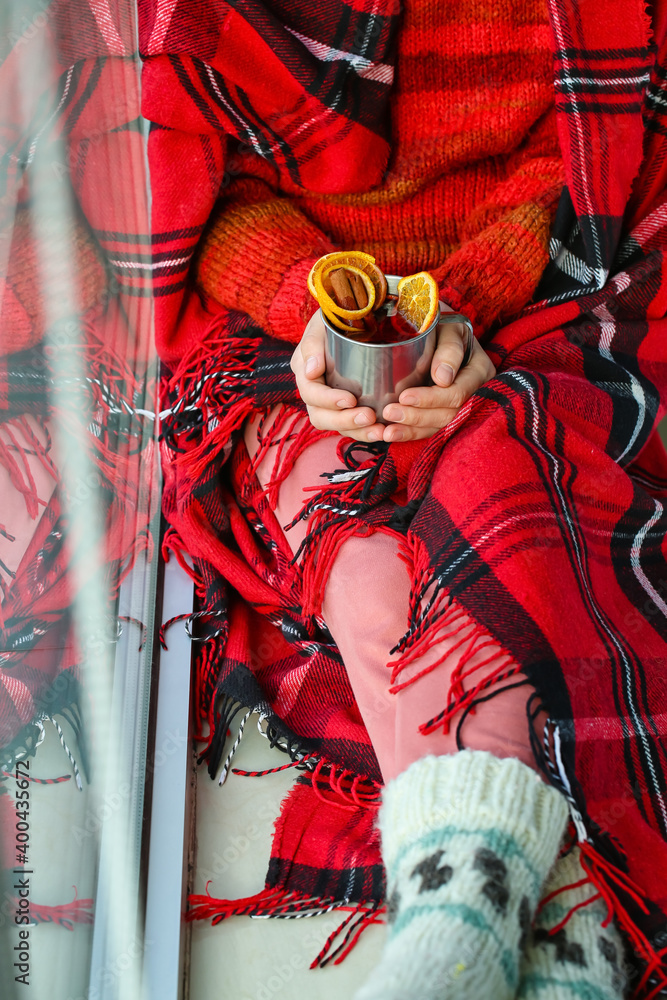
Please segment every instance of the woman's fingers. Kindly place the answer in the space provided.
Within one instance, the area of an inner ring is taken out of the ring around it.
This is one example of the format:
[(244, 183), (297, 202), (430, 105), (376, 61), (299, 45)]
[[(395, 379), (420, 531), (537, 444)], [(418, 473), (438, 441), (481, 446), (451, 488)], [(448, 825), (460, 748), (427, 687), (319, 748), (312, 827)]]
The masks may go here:
[(352, 393), (327, 386), (324, 379), (325, 365), (325, 329), (320, 317), (316, 312), (309, 322), (292, 356), (291, 367), (295, 375), (299, 394), (306, 405), (310, 422), (316, 429), (336, 431), (342, 435), (361, 441), (381, 441), (385, 425), (378, 424), (373, 410), (368, 407), (358, 407), (356, 399)]
[(296, 364), (299, 368), (301, 373), (308, 379), (318, 379), (323, 382), (325, 367), (325, 329), (319, 311), (313, 314), (306, 327), (303, 335), (293, 355), (292, 362), (292, 370), (298, 375)]
[[(344, 410), (333, 410), (315, 406), (308, 406), (308, 417), (315, 428), (322, 430), (334, 430), (345, 436), (352, 436), (359, 440), (381, 440), (384, 426), (377, 424), (374, 411), (368, 407), (355, 407)], [(369, 437), (367, 433), (373, 429), (378, 432), (376, 437)]]
[(408, 426), (392, 424), (383, 427), (383, 440), (390, 443), (403, 442), (430, 437), (442, 429), (455, 415), (455, 411), (449, 419), (445, 419), (442, 414), (438, 418), (438, 411), (433, 411), (433, 420), (442, 419), (444, 422), (435, 426)]
[(383, 416), (387, 423), (387, 427), (398, 423), (402, 427), (422, 428), (427, 427), (445, 427), (456, 415), (461, 407), (434, 407), (426, 409), (420, 409), (413, 407), (402, 406), (398, 404), (390, 404), (383, 412)]
[(462, 323), (446, 323), (446, 313), (444, 313), (438, 327), (438, 333), (436, 347), (431, 364), (431, 376), (435, 384), (444, 387), (451, 385), (460, 369), (465, 356), (467, 339), (467, 327)]
[[(454, 380), (445, 387), (438, 384), (431, 386), (410, 388), (403, 391), (399, 398), (399, 403), (403, 408), (414, 407), (425, 410), (443, 408), (459, 409), (474, 392), (496, 375), (495, 365), (475, 339), (470, 360), (466, 367), (458, 371)], [(384, 414), (385, 419), (395, 419), (388, 414), (387, 407)]]
[(382, 437), (386, 441), (406, 440), (428, 436), (451, 422), (471, 395), (497, 374), (495, 367), (476, 339), (468, 366), (458, 371), (453, 381), (446, 387), (439, 385), (412, 388), (402, 391), (398, 403), (389, 404), (383, 411), (383, 418), (389, 422)]
[(291, 368), (295, 375), (299, 394), (309, 409), (320, 408), (336, 412), (340, 410), (356, 406), (356, 399), (352, 393), (342, 390), (334, 389), (326, 385), (324, 376), (325, 368), (325, 330), (318, 312), (311, 319), (306, 327), (303, 337), (293, 353), (291, 361)]
[(336, 412), (356, 406), (356, 399), (351, 393), (338, 389), (333, 389), (325, 384), (323, 379), (308, 380), (305, 376), (299, 376), (298, 372), (294, 372), (297, 376), (297, 387), (301, 397), (308, 407), (322, 408), (331, 411)]

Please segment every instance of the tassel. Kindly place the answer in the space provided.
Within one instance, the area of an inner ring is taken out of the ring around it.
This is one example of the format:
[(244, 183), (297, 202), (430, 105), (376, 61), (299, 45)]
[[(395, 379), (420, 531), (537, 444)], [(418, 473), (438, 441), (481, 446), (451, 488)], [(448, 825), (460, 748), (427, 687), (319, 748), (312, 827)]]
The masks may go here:
[(285, 764), (275, 767), (258, 771), (248, 771), (237, 768), (232, 768), (232, 773), (236, 775), (250, 777), (262, 777), (289, 769), (294, 768), (302, 770), (311, 770), (313, 766), (313, 761), (318, 755), (307, 753)]
[(649, 980), (653, 975), (658, 979), (658, 985), (648, 996), (654, 997), (663, 989), (667, 988), (667, 949), (655, 950), (647, 938), (634, 921), (621, 901), (619, 890), (631, 898), (643, 913), (648, 914), (649, 910), (641, 890), (626, 874), (603, 858), (591, 841), (579, 842), (582, 866), (607, 906), (608, 914), (602, 925), (607, 926), (614, 918), (621, 931), (626, 935), (635, 953), (648, 965), (637, 990), (638, 994), (648, 985)]
[(83, 791), (83, 786), (79, 769), (76, 761), (66, 742), (63, 730), (55, 718), (45, 713), (42, 716), (43, 721), (50, 720), (54, 726), (58, 734), (62, 746), (71, 764), (75, 779), (76, 784), (79, 791)]
[(166, 631), (174, 624), (180, 621), (186, 620), (191, 617), (191, 613), (183, 613), (174, 616), (160, 626), (158, 637), (161, 648), (167, 652), (168, 648), (165, 637)]
[(347, 901), (322, 900), (293, 891), (287, 891), (283, 889), (265, 889), (254, 895), (234, 900), (225, 900), (212, 897), (208, 891), (209, 881), (204, 895), (191, 894), (188, 898), (188, 909), (184, 916), (187, 921), (210, 919), (213, 927), (230, 916), (249, 916), (255, 918), (272, 918), (293, 919), (324, 914), (332, 910), (347, 905)]
[[(61, 783), (71, 780), (72, 775), (68, 774), (59, 776), (55, 778), (39, 778), (27, 775), (22, 772), (21, 775), (21, 780), (27, 780), (27, 781), (42, 785), (49, 785)], [(0, 774), (5, 777), (15, 777), (14, 773), (0, 768)]]
[[(47, 501), (42, 499), (38, 496), (36, 484), (28, 460), (25, 447), (20, 444), (12, 430), (9, 420), (2, 424), (0, 436), (0, 464), (4, 465), (9, 474), (11, 482), (16, 491), (23, 495), (29, 517), (34, 521), (38, 516), (40, 506), (47, 507)], [(21, 468), (17, 460), (12, 453), (16, 453), (20, 457), (23, 468)]]
[(265, 492), (271, 509), (276, 509), (280, 487), (291, 473), (297, 460), (307, 448), (319, 440), (333, 436), (337, 432), (318, 430), (314, 427), (303, 412), (298, 411), (287, 431), (281, 439), (277, 450), (270, 480), (265, 487)]
[[(325, 967), (331, 960), (336, 965), (340, 964), (355, 946), (366, 927), (381, 922), (379, 918), (385, 909), (378, 901), (350, 905), (348, 900), (339, 901), (315, 898), (293, 891), (278, 889), (265, 889), (254, 895), (234, 900), (223, 900), (212, 897), (208, 891), (209, 881), (204, 894), (193, 894), (188, 897), (188, 909), (184, 916), (186, 921), (210, 919), (212, 927), (232, 916), (249, 916), (255, 919), (299, 919), (324, 915), (335, 910), (350, 910), (349, 914), (335, 931), (330, 935), (321, 951), (311, 964), (310, 968)], [(340, 945), (332, 952), (330, 948), (343, 931), (347, 931)]]
[[(195, 740), (200, 741), (206, 741), (206, 751), (210, 746), (216, 733), (216, 692), (222, 655), (226, 640), (226, 636), (222, 639), (218, 638), (209, 643), (201, 644), (199, 655), (195, 658), (194, 671), (193, 704), (194, 708), (194, 720), (196, 725)], [(208, 736), (204, 736), (203, 731), (204, 722), (208, 725)]]
[[(451, 673), (445, 709), (418, 728), (425, 735), (440, 730), (446, 735), (450, 730), (451, 722), (458, 713), (474, 714), (476, 702), (487, 689), (516, 675), (522, 670), (513, 658), (482, 625), (475, 621), (467, 610), (456, 602), (434, 576), (426, 546), (409, 534), (400, 544), (399, 555), (410, 568), (413, 581), (409, 602), (409, 628), (390, 653), (401, 653), (399, 658), (386, 664), (391, 669), (390, 694), (398, 693), (438, 668), (447, 660), (456, 655), (457, 661)], [(405, 680), (398, 682), (401, 672), (438, 645), (443, 647), (442, 655)], [(486, 668), (487, 673), (469, 687), (465, 687), (464, 682)], [(486, 649), (493, 651), (472, 666), (471, 661)]]
[(168, 562), (170, 557), (170, 553), (173, 553), (179, 565), (184, 571), (195, 583), (197, 589), (203, 589), (203, 581), (200, 575), (185, 557), (187, 553), (187, 547), (174, 527), (168, 527), (164, 534), (161, 549), (161, 554), (164, 561)]
[(549, 930), (549, 935), (554, 936), (564, 927), (578, 910), (601, 898), (607, 906), (607, 915), (601, 924), (605, 928), (614, 918), (620, 930), (627, 938), (635, 954), (646, 966), (641, 979), (633, 995), (644, 1000), (651, 1000), (667, 988), (667, 948), (656, 950), (643, 932), (638, 926), (622, 901), (622, 895), (628, 896), (644, 915), (650, 912), (643, 891), (621, 869), (604, 858), (586, 832), (580, 812), (571, 802), (572, 822), (572, 832), (576, 831), (576, 841), (581, 853), (581, 865), (586, 873), (586, 878), (555, 890), (541, 901), (538, 910), (542, 909), (554, 896), (589, 883), (595, 891), (589, 898), (572, 907), (558, 924)]
[(331, 763), (325, 763), (321, 758), (309, 776), (314, 793), (321, 801), (352, 812), (362, 808), (379, 808), (382, 786), (378, 783)]
[[(120, 623), (125, 622), (136, 625), (139, 628), (141, 637), (139, 646), (137, 651), (141, 652), (145, 644), (147, 636), (147, 626), (137, 618), (131, 616), (121, 615), (122, 616), (117, 616), (116, 621)], [(122, 635), (122, 625), (121, 625), (119, 634)]]
[(221, 330), (229, 314), (225, 310), (217, 316), (204, 341), (185, 357), (174, 374), (161, 384), (161, 397), (168, 405), (160, 412), (160, 439), (175, 456), (186, 451), (180, 444), (198, 439), (199, 444), (188, 454), (188, 467), (195, 480), (214, 455), (223, 449), (231, 436), (257, 408), (254, 399), (254, 369), (262, 340), (262, 336), (234, 337)]
[(333, 436), (336, 432), (318, 430), (312, 425), (303, 409), (292, 405), (281, 404), (268, 430), (264, 432), (266, 416), (262, 417), (256, 431), (258, 444), (257, 450), (250, 460), (243, 479), (255, 475), (259, 466), (270, 449), (276, 447), (272, 473), (263, 491), (273, 511), (277, 507), (279, 488), (292, 471), (296, 460), (310, 445), (323, 438)]
[(241, 742), (246, 724), (248, 720), (254, 711), (248, 710), (241, 720), (237, 735), (224, 763), (219, 780), (219, 787), (224, 784), (228, 775), (232, 760)]
[(36, 923), (56, 923), (71, 931), (75, 923), (84, 924), (92, 924), (94, 920), (94, 900), (91, 898), (78, 900), (76, 886), (74, 900), (70, 903), (53, 906), (37, 904), (31, 901), (30, 908), (30, 918)]
[[(211, 778), (215, 777), (221, 762), (225, 742), (231, 726), (235, 718), (244, 706), (231, 697), (223, 697), (215, 708), (215, 715), (212, 722), (208, 744), (198, 757), (197, 764), (207, 761), (207, 769)], [(240, 741), (239, 736), (226, 763), (228, 767)], [(250, 709), (247, 713), (240, 731), (242, 735), (245, 722), (254, 709)], [(223, 778), (223, 784), (226, 777), (226, 772)]]
[[(521, 667), (510, 658), (500, 662), (488, 675), (476, 683), (471, 689), (464, 692), (456, 698), (453, 694), (453, 685), (457, 682), (452, 680), (447, 697), (454, 699), (448, 702), (447, 708), (437, 716), (423, 724), (418, 729), (426, 735), (441, 728), (445, 734), (449, 732), (450, 724), (454, 716), (461, 711), (473, 713), (475, 702), (481, 693), (490, 687), (514, 676), (521, 671)], [(465, 677), (479, 669), (497, 660), (502, 654), (496, 653), (478, 665), (465, 672), (460, 676)], [(497, 688), (499, 693), (503, 688)]]
[[(332, 959), (334, 965), (339, 965), (352, 951), (365, 929), (373, 923), (382, 923), (380, 916), (386, 912), (386, 907), (378, 901), (368, 906), (360, 903), (328, 938), (320, 952), (309, 968), (324, 968)], [(336, 939), (347, 927), (347, 930), (342, 941), (331, 953), (330, 948)]]

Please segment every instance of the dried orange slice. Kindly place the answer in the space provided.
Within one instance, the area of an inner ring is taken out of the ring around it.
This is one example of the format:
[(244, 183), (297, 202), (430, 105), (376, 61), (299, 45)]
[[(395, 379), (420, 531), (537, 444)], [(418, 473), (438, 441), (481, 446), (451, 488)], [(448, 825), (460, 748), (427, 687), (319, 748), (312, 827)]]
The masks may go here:
[(370, 277), (360, 268), (349, 264), (345, 264), (345, 270), (359, 275), (364, 285), (368, 299), (367, 305), (362, 308), (353, 310), (344, 308), (336, 302), (326, 290), (324, 283), (331, 271), (338, 269), (341, 265), (337, 263), (327, 265), (313, 275), (313, 284), (315, 291), (315, 296), (321, 307), (328, 314), (332, 313), (344, 320), (362, 319), (372, 311), (375, 305), (375, 287)]
[(315, 286), (315, 276), (323, 271), (329, 271), (333, 265), (349, 268), (358, 268), (370, 277), (375, 287), (375, 301), (374, 308), (379, 308), (384, 302), (387, 292), (386, 278), (381, 270), (376, 264), (373, 256), (361, 251), (336, 251), (325, 255), (317, 260), (311, 270), (308, 277), (308, 288), (314, 298), (318, 298)]
[(437, 283), (429, 272), (420, 272), (402, 278), (399, 282), (397, 288), (398, 295), (397, 312), (402, 316), (420, 333), (424, 332), (433, 322), (439, 310), (439, 300)]

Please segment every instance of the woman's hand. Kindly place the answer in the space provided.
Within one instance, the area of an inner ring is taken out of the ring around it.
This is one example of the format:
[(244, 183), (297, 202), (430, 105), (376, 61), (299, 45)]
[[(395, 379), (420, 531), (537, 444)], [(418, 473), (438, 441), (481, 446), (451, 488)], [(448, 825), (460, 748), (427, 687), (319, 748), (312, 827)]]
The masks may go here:
[(387, 405), (382, 414), (388, 425), (377, 423), (374, 411), (369, 407), (358, 407), (356, 398), (348, 391), (331, 388), (325, 384), (325, 329), (318, 310), (310, 320), (292, 357), (291, 366), (295, 374), (299, 393), (306, 405), (311, 423), (318, 429), (335, 430), (342, 435), (362, 441), (407, 441), (431, 436), (450, 422), (470, 396), (497, 373), (493, 364), (475, 338), (472, 354), (466, 368), (461, 368), (465, 347), (455, 324), (439, 324), (437, 345), (431, 364), (431, 376), (435, 385), (405, 389), (400, 395), (398, 402)]

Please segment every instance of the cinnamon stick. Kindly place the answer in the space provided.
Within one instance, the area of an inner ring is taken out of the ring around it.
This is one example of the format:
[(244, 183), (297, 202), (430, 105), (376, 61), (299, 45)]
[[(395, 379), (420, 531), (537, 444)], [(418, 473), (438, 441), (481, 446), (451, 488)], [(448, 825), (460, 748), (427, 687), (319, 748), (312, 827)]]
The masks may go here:
[(355, 311), (358, 307), (352, 291), (348, 276), (343, 268), (330, 272), (330, 280), (338, 303), (342, 308)]
[(347, 271), (346, 275), (349, 281), (356, 303), (357, 308), (363, 308), (367, 306), (368, 302), (368, 297), (365, 286), (360, 276), (353, 272)]
[[(350, 310), (355, 310), (359, 308), (351, 287), (347, 272), (342, 268), (331, 272), (329, 276), (334, 294), (337, 302), (342, 308)], [(355, 319), (347, 321), (349, 325), (361, 330), (366, 329), (362, 320)]]

